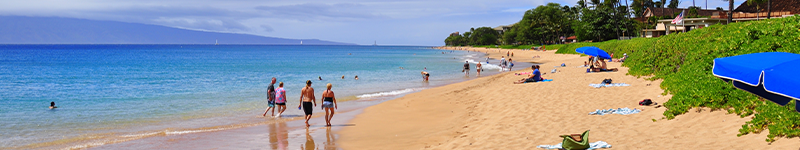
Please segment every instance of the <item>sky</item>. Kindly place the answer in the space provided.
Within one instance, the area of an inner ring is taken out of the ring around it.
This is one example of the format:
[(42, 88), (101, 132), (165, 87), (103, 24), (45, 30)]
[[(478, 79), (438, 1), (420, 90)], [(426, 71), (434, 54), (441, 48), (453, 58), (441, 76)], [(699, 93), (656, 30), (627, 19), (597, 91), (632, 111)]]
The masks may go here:
[[(473, 27), (508, 25), (519, 21), (526, 10), (551, 2), (574, 6), (578, 0), (405, 0), (401, 1), (383, 0), (67, 0), (3, 0), (0, 4), (0, 15), (10, 16), (57, 17), (115, 21), (149, 24), (204, 31), (250, 34), (273, 37), (297, 39), (317, 39), (340, 42), (360, 44), (432, 46), (444, 45), (444, 39), (452, 32), (464, 32)], [(708, 0), (708, 8), (727, 7), (728, 2), (720, 0)], [(692, 5), (692, 0), (683, 0), (679, 7), (684, 8)], [(706, 1), (695, 0), (697, 6), (704, 7)], [(735, 6), (740, 5), (743, 1), (737, 0)]]

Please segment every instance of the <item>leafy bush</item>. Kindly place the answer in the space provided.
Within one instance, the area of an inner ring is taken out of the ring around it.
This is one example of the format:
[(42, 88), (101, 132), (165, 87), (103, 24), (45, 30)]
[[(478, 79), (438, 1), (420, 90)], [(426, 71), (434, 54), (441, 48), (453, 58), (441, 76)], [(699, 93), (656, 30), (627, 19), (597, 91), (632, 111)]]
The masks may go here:
[(762, 52), (783, 52), (800, 53), (800, 17), (793, 16), (784, 18), (730, 24), (726, 25), (717, 25), (684, 33), (666, 35), (658, 38), (640, 38), (622, 41), (615, 40), (597, 43), (576, 43), (565, 45), (556, 53), (573, 53), (576, 48), (586, 46), (595, 46), (612, 53), (620, 54), (625, 52), (630, 56), (623, 65), (631, 68), (628, 74), (638, 76), (653, 76), (649, 79), (663, 79), (661, 87), (665, 92), (673, 95), (672, 99), (663, 104), (669, 109), (663, 113), (667, 119), (671, 119), (696, 107), (706, 107), (715, 110), (724, 110), (744, 117), (753, 115), (753, 119), (747, 122), (740, 131), (740, 135), (752, 133), (757, 133), (769, 128), (768, 142), (774, 141), (778, 137), (800, 137), (800, 115), (795, 111), (793, 106), (780, 106), (771, 102), (766, 102), (753, 94), (734, 88), (731, 83), (727, 83), (712, 75), (713, 59), (723, 57)]

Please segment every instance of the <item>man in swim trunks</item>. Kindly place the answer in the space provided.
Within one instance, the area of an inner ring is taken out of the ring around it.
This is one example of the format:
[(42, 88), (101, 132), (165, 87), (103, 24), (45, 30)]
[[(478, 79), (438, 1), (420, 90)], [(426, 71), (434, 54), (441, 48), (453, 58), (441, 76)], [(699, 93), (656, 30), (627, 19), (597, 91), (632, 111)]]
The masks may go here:
[[(308, 122), (310, 119), (312, 115), (313, 111), (312, 111), (315, 106), (316, 108), (316, 100), (314, 94), (314, 90), (311, 86), (312, 82), (309, 80), (307, 80), (306, 85), (301, 91), (300, 104), (298, 108), (302, 107), (305, 114), (305, 117), (306, 121), (305, 122), (307, 127), (310, 127), (310, 124)], [(312, 105), (313, 102), (313, 107)]]
[(277, 116), (275, 117), (280, 117), (282, 114), (286, 109), (286, 92), (284, 88), (284, 83), (282, 82), (279, 83), (279, 88), (275, 90), (276, 94), (275, 95), (275, 103), (279, 112)]
[(268, 85), (268, 90), (267, 94), (268, 98), (268, 108), (267, 108), (262, 116), (263, 118), (271, 109), (272, 111), (272, 115), (274, 118), (275, 106), (275, 91), (274, 84), (276, 83), (276, 79), (277, 78), (273, 77), (269, 86)]
[(464, 67), (465, 68), (461, 71), (464, 72), (467, 77), (469, 74), (469, 72), (470, 70), (468, 61), (465, 61)]

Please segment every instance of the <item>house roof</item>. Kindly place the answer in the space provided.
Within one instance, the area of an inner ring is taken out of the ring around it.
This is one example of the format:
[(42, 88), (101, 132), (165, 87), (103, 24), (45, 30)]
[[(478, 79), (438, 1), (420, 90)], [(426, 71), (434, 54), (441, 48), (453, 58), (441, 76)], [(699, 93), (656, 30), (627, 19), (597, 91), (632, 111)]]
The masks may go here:
[(576, 39), (576, 36), (572, 36), (565, 38), (568, 40), (572, 40)]
[[(796, 0), (771, 0), (771, 10), (772, 12), (776, 12), (787, 11), (792, 13), (790, 14), (800, 14), (800, 1)], [(734, 8), (734, 12), (747, 12), (754, 13), (758, 12), (759, 8), (760, 9), (762, 13), (767, 11), (767, 3), (749, 5), (746, 0), (745, 2), (735, 9)]]
[[(676, 13), (680, 13), (680, 12), (685, 10), (687, 14), (688, 13), (689, 9), (683, 8), (674, 8), (676, 9), (670, 8), (660, 8), (648, 7), (643, 14), (644, 17), (663, 16), (672, 16)], [(697, 9), (697, 11), (698, 15), (703, 16), (713, 16), (715, 12), (721, 12), (723, 11), (715, 10)]]

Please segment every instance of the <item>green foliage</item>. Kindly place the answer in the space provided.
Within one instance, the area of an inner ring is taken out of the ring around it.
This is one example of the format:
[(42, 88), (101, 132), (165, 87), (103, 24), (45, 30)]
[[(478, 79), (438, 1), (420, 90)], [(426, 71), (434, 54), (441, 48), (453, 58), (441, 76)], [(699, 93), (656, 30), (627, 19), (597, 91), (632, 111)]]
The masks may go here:
[[(472, 46), (475, 47), (496, 48), (508, 49), (521, 49), (528, 50), (532, 48), (533, 47), (539, 47), (542, 45), (499, 45), (496, 47), (494, 46), (496, 45), (480, 45), (478, 46)], [(553, 50), (558, 49), (566, 45), (567, 44), (555, 44), (551, 45), (545, 45), (545, 48), (549, 50)]]
[(515, 43), (519, 42), (523, 44), (531, 44), (550, 43), (555, 41), (559, 41), (559, 36), (566, 36), (572, 34), (571, 21), (576, 15), (572, 14), (574, 9), (567, 6), (562, 7), (560, 4), (554, 3), (549, 3), (546, 5), (539, 6), (533, 9), (526, 11), (521, 21), (516, 24), (511, 31), (503, 34), (512, 34), (510, 35), (504, 36), (506, 43)]
[(725, 25), (717, 25), (684, 33), (667, 35), (657, 38), (640, 38), (622, 41), (614, 40), (597, 43), (577, 43), (564, 45), (556, 53), (574, 53), (575, 48), (586, 46), (595, 46), (612, 53), (620, 54), (625, 52), (630, 56), (623, 65), (630, 68), (628, 74), (638, 76), (653, 76), (649, 79), (664, 79), (660, 87), (674, 96), (663, 105), (668, 109), (663, 113), (668, 120), (697, 107), (705, 107), (717, 110), (724, 110), (744, 117), (753, 115), (753, 120), (746, 123), (740, 131), (740, 135), (751, 133), (757, 133), (769, 128), (768, 142), (774, 141), (778, 137), (800, 137), (800, 114), (794, 111), (793, 106), (780, 106), (771, 102), (760, 100), (757, 96), (738, 89), (712, 75), (713, 59), (723, 57), (762, 52), (783, 52), (800, 53), (800, 17), (795, 16), (784, 18), (750, 22), (736, 23)]
[(445, 44), (449, 46), (453, 46), (476, 45), (493, 45), (497, 44), (498, 38), (501, 36), (494, 29), (487, 27), (481, 27), (476, 29), (472, 28), (470, 32), (466, 32), (462, 35), (451, 35), (445, 39)]

